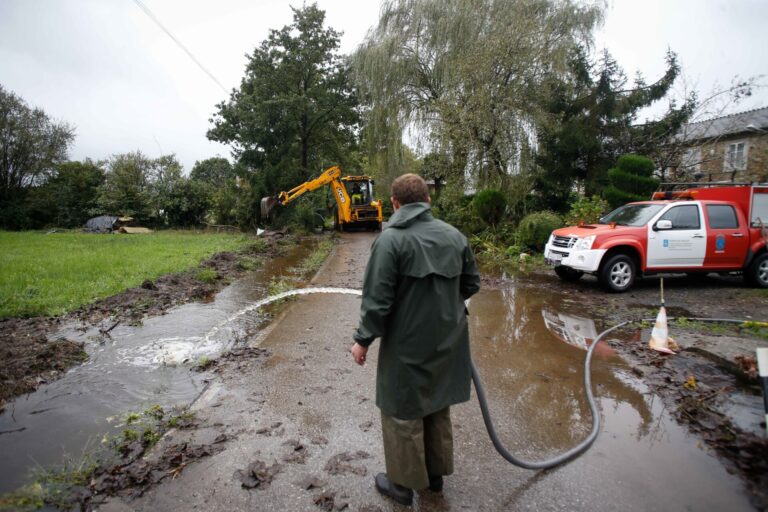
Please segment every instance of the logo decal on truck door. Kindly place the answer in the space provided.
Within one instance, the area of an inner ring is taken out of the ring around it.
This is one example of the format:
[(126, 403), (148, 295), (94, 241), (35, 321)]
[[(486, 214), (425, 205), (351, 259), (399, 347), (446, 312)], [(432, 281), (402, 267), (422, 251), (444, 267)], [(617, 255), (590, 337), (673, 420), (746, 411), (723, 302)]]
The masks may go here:
[(716, 242), (715, 246), (716, 248), (716, 252), (720, 253), (724, 252), (726, 244), (726, 239), (724, 234), (718, 234), (716, 238)]

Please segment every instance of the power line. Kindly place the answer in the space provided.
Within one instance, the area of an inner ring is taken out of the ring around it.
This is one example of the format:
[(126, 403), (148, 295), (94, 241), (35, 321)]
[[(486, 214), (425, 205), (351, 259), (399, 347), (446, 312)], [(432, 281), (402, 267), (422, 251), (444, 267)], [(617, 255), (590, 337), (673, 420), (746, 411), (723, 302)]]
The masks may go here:
[(228, 93), (228, 91), (214, 75), (204, 67), (200, 61), (163, 25), (150, 9), (143, 4), (141, 0), (134, 0), (134, 1), (144, 13), (174, 41), (178, 47), (182, 49), (199, 68), (206, 74), (226, 93)]

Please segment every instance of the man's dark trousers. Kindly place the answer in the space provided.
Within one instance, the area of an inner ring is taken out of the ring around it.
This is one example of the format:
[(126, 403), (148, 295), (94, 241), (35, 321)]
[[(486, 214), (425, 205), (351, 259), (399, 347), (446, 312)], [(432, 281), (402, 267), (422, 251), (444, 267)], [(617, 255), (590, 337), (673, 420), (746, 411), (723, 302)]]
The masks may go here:
[(446, 408), (422, 418), (413, 420), (404, 420), (382, 414), (382, 427), (386, 469), (386, 474), (390, 481), (410, 489), (422, 489), (429, 486), (429, 477), (449, 475), (453, 473), (453, 446), (452, 427), (450, 417), (450, 408)]

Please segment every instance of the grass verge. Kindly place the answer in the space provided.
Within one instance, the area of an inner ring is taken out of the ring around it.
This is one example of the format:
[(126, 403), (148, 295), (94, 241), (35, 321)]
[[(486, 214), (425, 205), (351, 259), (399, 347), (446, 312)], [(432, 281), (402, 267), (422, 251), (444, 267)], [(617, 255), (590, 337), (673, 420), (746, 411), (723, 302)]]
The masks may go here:
[(47, 234), (40, 232), (0, 232), (0, 318), (58, 315), (74, 310), (83, 305), (114, 294), (165, 274), (181, 271), (194, 266), (207, 257), (217, 252), (241, 249), (254, 242), (246, 236), (239, 234), (204, 234), (180, 231), (168, 231), (141, 235), (94, 235), (76, 232)]

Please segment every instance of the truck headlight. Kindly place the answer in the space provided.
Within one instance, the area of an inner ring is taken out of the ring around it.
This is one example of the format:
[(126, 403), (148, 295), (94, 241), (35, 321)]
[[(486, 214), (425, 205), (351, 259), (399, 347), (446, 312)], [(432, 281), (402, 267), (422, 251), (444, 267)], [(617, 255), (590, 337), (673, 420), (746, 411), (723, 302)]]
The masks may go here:
[(596, 238), (596, 235), (590, 235), (592, 236), (585, 237), (578, 240), (573, 246), (573, 250), (590, 250)]

